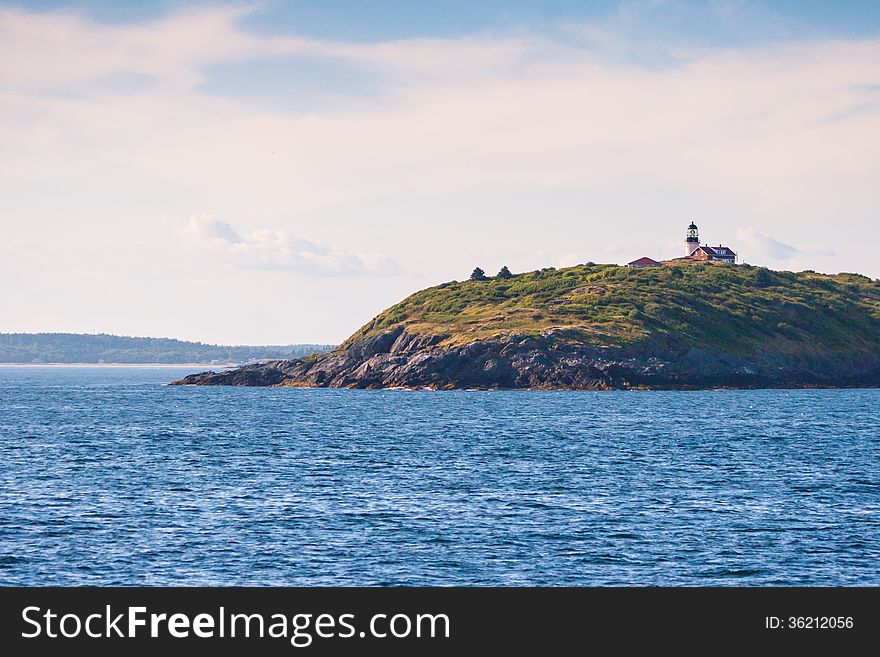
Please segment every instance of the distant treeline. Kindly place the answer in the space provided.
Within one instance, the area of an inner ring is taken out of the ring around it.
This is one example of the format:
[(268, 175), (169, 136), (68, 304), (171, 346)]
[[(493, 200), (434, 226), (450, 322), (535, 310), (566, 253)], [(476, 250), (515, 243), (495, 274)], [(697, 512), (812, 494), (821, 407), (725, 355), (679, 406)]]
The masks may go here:
[(0, 363), (78, 363), (161, 364), (186, 363), (202, 364), (223, 363), (245, 363), (259, 360), (301, 358), (316, 353), (321, 353), (332, 350), (335, 345), (317, 344), (301, 344), (262, 346), (230, 346), (214, 345), (163, 338), (128, 337), (103, 334), (39, 333), (0, 333)]

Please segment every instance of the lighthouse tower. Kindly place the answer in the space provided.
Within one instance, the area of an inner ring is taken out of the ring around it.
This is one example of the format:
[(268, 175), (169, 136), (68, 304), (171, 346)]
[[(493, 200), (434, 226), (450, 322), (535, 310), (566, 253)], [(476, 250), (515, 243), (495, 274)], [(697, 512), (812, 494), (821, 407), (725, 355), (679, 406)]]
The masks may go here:
[(695, 223), (692, 222), (688, 228), (685, 243), (685, 255), (690, 256), (700, 245), (699, 233), (698, 228)]

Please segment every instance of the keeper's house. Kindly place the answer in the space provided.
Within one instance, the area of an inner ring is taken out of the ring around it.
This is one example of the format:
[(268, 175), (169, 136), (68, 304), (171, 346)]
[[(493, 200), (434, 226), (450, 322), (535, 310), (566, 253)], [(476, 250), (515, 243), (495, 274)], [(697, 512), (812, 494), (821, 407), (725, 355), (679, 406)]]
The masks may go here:
[(723, 262), (732, 264), (736, 262), (737, 254), (728, 247), (720, 245), (716, 247), (711, 247), (704, 245), (694, 250), (690, 255), (689, 258), (694, 260)]

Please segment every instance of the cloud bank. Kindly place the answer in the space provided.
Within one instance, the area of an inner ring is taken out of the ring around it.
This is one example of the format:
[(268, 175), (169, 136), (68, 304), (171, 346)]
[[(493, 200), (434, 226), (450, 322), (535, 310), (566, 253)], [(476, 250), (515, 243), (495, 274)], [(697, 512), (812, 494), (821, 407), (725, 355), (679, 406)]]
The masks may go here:
[(765, 261), (785, 261), (804, 256), (820, 256), (824, 264), (824, 258), (838, 255), (833, 250), (820, 248), (813, 246), (797, 246), (780, 240), (750, 227), (737, 230), (737, 241), (746, 252), (740, 254), (741, 257), (752, 258), (756, 257)]
[[(288, 203), (293, 211), (408, 191), (431, 193), (459, 191), (477, 186), (658, 185), (732, 198), (752, 212), (788, 214), (801, 209), (806, 221), (834, 208), (875, 213), (880, 151), (880, 41), (798, 43), (752, 49), (679, 51), (675, 62), (658, 69), (608, 58), (590, 42), (560, 43), (535, 35), (403, 40), (369, 44), (351, 44), (292, 37), (256, 37), (237, 26), (246, 9), (197, 9), (138, 26), (97, 25), (69, 14), (34, 14), (14, 9), (0, 9), (0, 99), (3, 103), (0, 133), (7, 154), (0, 172), (8, 180), (70, 171), (74, 161), (84, 168), (116, 166), (142, 180), (184, 181), (194, 192), (209, 186), (264, 199), (267, 206)], [(301, 68), (305, 56), (350, 64), (385, 82), (379, 97), (355, 98), (323, 111), (269, 109), (246, 97), (218, 97), (199, 90), (214, 63), (272, 57)], [(136, 92), (113, 80), (152, 79)]]
[[(25, 329), (144, 331), (224, 342), (334, 342), (414, 289), (467, 275), (476, 266), (524, 271), (556, 263), (603, 262), (678, 255), (683, 230), (693, 219), (712, 243), (727, 243), (754, 264), (880, 275), (875, 255), (880, 240), (880, 38), (750, 41), (746, 29), (725, 40), (643, 30), (672, 5), (687, 13), (687, 3), (631, 3), (614, 19), (603, 23), (530, 26), (453, 37), (347, 41), (249, 29), (247, 18), (259, 6), (198, 7), (129, 23), (103, 23), (73, 12), (0, 8), (0, 225), (5, 242), (18, 244), (15, 258), (0, 258), (0, 278), (19, 281), (1, 300), (10, 318), (36, 318)], [(303, 317), (273, 303), (274, 271), (298, 273), (286, 278), (290, 293), (314, 310)], [(187, 217), (194, 208), (210, 208), (231, 221), (196, 215), (171, 232), (157, 229), (166, 218)], [(167, 254), (169, 239), (208, 258), (170, 258), (155, 268), (156, 254)], [(63, 261), (22, 274), (25, 261), (38, 262), (40, 252), (63, 252)], [(227, 323), (211, 320), (226, 313), (230, 300), (246, 310)], [(408, 276), (388, 277), (378, 286), (370, 275), (396, 271), (395, 261)], [(187, 294), (186, 280), (212, 283)]]
[(194, 214), (177, 227), (178, 234), (190, 245), (204, 250), (234, 266), (251, 269), (268, 269), (287, 270), (309, 275), (387, 275), (400, 273), (399, 265), (387, 257), (376, 255), (358, 255), (337, 247), (324, 245), (314, 241), (292, 235), (285, 230), (259, 229), (242, 236), (228, 223), (206, 214)]

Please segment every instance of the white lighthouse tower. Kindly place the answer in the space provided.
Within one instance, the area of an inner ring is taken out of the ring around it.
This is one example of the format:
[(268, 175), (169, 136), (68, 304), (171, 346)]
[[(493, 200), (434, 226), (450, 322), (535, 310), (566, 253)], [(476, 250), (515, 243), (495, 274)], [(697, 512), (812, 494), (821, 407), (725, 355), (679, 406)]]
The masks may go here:
[(688, 228), (685, 243), (685, 255), (689, 256), (700, 246), (699, 231), (695, 223), (692, 222)]

